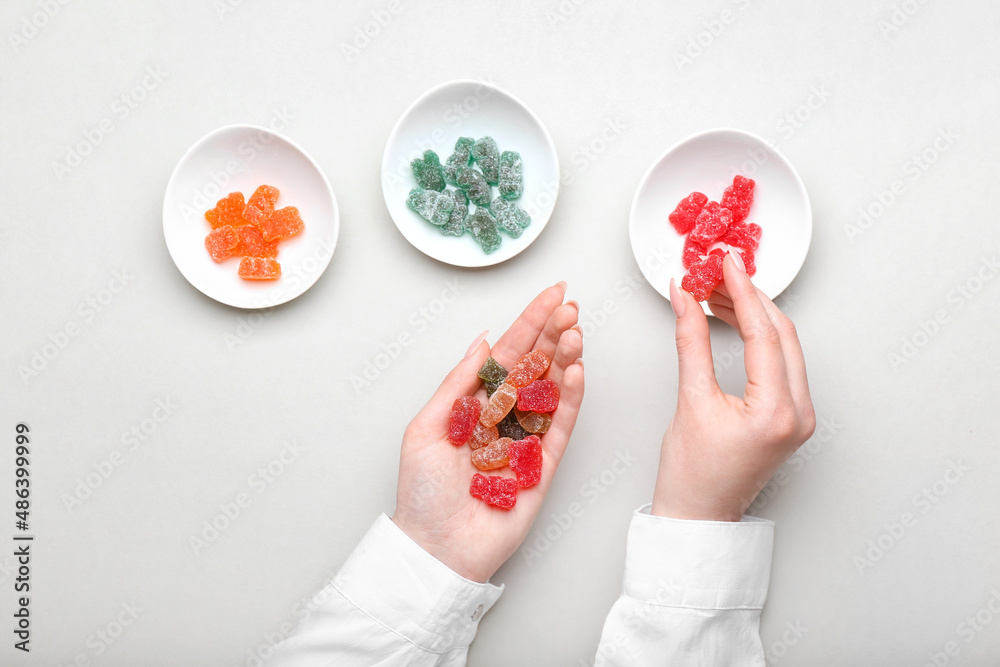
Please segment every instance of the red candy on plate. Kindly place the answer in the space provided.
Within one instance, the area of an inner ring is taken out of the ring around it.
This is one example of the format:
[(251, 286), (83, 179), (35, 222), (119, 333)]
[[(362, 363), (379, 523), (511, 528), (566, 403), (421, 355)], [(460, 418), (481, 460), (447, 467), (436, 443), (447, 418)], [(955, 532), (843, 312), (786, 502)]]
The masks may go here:
[(699, 192), (693, 192), (682, 200), (675, 209), (668, 217), (670, 222), (678, 233), (682, 235), (688, 234), (693, 228), (697, 218), (708, 201), (707, 196)]

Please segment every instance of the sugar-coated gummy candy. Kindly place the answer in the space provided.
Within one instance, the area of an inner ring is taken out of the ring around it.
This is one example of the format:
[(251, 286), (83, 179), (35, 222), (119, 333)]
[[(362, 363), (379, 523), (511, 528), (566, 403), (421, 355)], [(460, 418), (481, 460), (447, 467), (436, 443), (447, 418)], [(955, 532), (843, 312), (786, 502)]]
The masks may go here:
[(484, 471), (499, 469), (507, 466), (509, 462), (508, 455), (508, 447), (514, 440), (504, 437), (496, 440), (484, 447), (478, 448), (473, 451), (471, 457), (472, 462), (479, 470)]
[(513, 410), (497, 424), (500, 437), (508, 437), (515, 441), (523, 439), (531, 434), (519, 423)]
[(495, 219), (486, 207), (478, 207), (466, 220), (466, 228), (487, 255), (498, 249), (502, 242)]
[(484, 381), (483, 385), (487, 393), (488, 398), (492, 396), (492, 395), (500, 385), (503, 382), (498, 382)]
[(499, 196), (491, 203), (490, 208), (495, 218), (499, 228), (513, 238), (519, 238), (525, 228), (530, 225), (530, 215), (522, 209), (516, 202), (510, 201)]
[(745, 270), (748, 276), (752, 277), (756, 274), (755, 257), (752, 250), (747, 249), (745, 250), (740, 250), (740, 255), (744, 263)]
[(751, 179), (746, 178), (741, 175), (735, 175), (731, 186), (726, 188), (720, 203), (722, 207), (727, 208), (732, 212), (732, 222), (740, 223), (745, 220), (752, 204), (755, 182)]
[(421, 158), (412, 160), (410, 166), (418, 185), (426, 190), (443, 191), (445, 187), (444, 171), (441, 164), (438, 156), (433, 150), (426, 150)]
[(503, 382), (509, 372), (491, 356), (486, 360), (476, 375), (485, 382), (494, 382), (498, 384)]
[(259, 228), (253, 225), (245, 225), (236, 230), (239, 238), (239, 242), (233, 254), (241, 256), (260, 257), (276, 258), (278, 253), (278, 241), (266, 242)]
[(443, 235), (454, 236), (462, 236), (465, 231), (465, 221), (468, 214), (468, 199), (463, 190), (457, 189), (444, 192), (450, 194), (454, 200), (454, 207), (450, 213), (448, 222), (438, 228)]
[(484, 175), (472, 167), (468, 166), (464, 166), (456, 168), (456, 182), (458, 186), (463, 189), (471, 202), (477, 206), (484, 207), (490, 204), (492, 197), (492, 188), (485, 178)]
[(553, 380), (539, 379), (524, 387), (518, 388), (517, 410), (530, 411), (544, 413), (552, 412), (558, 406), (560, 394), (558, 386)]
[(528, 385), (543, 375), (549, 366), (550, 360), (544, 353), (539, 350), (535, 350), (523, 356), (518, 360), (508, 375), (505, 381), (513, 387), (523, 387)]
[(460, 137), (456, 142), (454, 152), (446, 161), (443, 170), (445, 180), (449, 185), (457, 186), (456, 175), (456, 171), (458, 167), (468, 166), (471, 162), (471, 158), (472, 148), (475, 142), (473, 138), (465, 137)]
[(531, 435), (522, 440), (513, 442), (508, 447), (509, 466), (515, 472), (518, 486), (523, 488), (533, 486), (541, 480), (542, 458), (542, 450), (540, 439), (535, 435)]
[(449, 441), (456, 446), (465, 444), (471, 436), (480, 417), (482, 407), (478, 398), (467, 396), (455, 400), (449, 419), (448, 436)]
[(476, 165), (480, 168), (485, 179), (490, 185), (497, 185), (499, 180), (500, 154), (495, 140), (491, 136), (486, 136), (476, 141), (473, 146), (472, 151), (472, 159)]
[(754, 223), (738, 223), (734, 221), (729, 226), (726, 232), (720, 240), (728, 245), (748, 250), (757, 250), (762, 233), (761, 227)]
[(693, 242), (689, 236), (685, 241), (682, 253), (682, 266), (686, 269), (701, 261), (704, 256), (707, 255), (707, 249), (694, 241)]
[(551, 416), (547, 414), (529, 411), (527, 412), (515, 408), (514, 413), (517, 420), (521, 427), (530, 434), (544, 434), (549, 428), (551, 424)]
[(487, 427), (496, 425), (510, 412), (517, 400), (517, 389), (505, 382), (499, 386), (490, 398), (488, 403), (480, 415), (480, 421)]
[(469, 446), (474, 450), (489, 444), (501, 437), (497, 426), (487, 427), (477, 420), (477, 422), (468, 441)]
[(407, 205), (422, 217), (432, 223), (439, 226), (448, 223), (451, 212), (455, 205), (455, 199), (450, 195), (432, 190), (427, 190), (420, 188), (415, 188), (410, 191), (407, 201)]
[(205, 212), (205, 218), (214, 229), (227, 225), (237, 228), (249, 224), (244, 217), (245, 201), (243, 193), (237, 191), (229, 194), (217, 202), (216, 207)]
[(725, 233), (732, 219), (732, 215), (729, 209), (723, 208), (716, 202), (710, 201), (704, 207), (696, 220), (695, 225), (688, 237), (691, 241), (704, 247), (708, 247)]
[(249, 280), (274, 280), (281, 277), (281, 265), (275, 260), (270, 258), (256, 257), (242, 257), (238, 271), (239, 277)]
[(676, 231), (682, 235), (688, 234), (694, 227), (697, 218), (701, 212), (708, 200), (707, 196), (699, 192), (693, 192), (681, 200), (673, 212), (670, 213), (668, 217), (670, 222)]
[(513, 151), (505, 151), (500, 155), (499, 164), (498, 189), (501, 197), (508, 200), (518, 199), (523, 191), (523, 167), (520, 153)]
[(703, 261), (692, 266), (682, 280), (681, 287), (692, 295), (697, 301), (705, 301), (722, 280), (723, 275), (722, 268), (722, 262), (726, 253), (720, 249), (716, 248)]
[(247, 202), (244, 212), (244, 217), (249, 223), (254, 224), (260, 227), (267, 218), (274, 212), (274, 208), (280, 193), (278, 188), (268, 185), (261, 185), (256, 189)]
[(474, 497), (481, 499), (491, 505), (508, 510), (514, 507), (516, 503), (518, 484), (518, 480), (514, 478), (495, 475), (483, 475), (477, 472), (473, 477), (470, 487), (470, 494)]
[(258, 225), (261, 231), (265, 241), (284, 240), (299, 233), (305, 228), (297, 207), (289, 206), (274, 211), (268, 218)]
[(211, 231), (205, 238), (205, 244), (212, 259), (216, 262), (220, 262), (233, 255), (236, 248), (239, 242), (239, 236), (236, 230), (230, 225), (225, 225)]

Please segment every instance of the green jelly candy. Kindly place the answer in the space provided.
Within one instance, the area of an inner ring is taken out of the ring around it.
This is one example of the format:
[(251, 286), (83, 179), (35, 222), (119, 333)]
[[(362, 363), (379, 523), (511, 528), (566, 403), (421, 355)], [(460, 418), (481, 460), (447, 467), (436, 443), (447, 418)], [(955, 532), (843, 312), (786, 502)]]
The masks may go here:
[(454, 153), (447, 159), (443, 169), (445, 181), (450, 185), (457, 186), (456, 171), (460, 166), (468, 166), (471, 161), (472, 148), (475, 142), (472, 138), (466, 137), (461, 137), (456, 141)]
[(420, 188), (415, 188), (410, 191), (407, 201), (407, 205), (421, 216), (433, 224), (440, 226), (445, 224), (449, 221), (451, 212), (455, 205), (455, 199), (447, 194)]
[(457, 167), (456, 174), (456, 181), (459, 187), (463, 189), (468, 197), (475, 205), (483, 207), (489, 206), (492, 196), (492, 189), (482, 174), (481, 174), (473, 168), (468, 166)]
[(502, 240), (496, 226), (496, 222), (488, 209), (481, 207), (466, 219), (466, 227), (470, 232), (486, 254), (493, 253), (500, 245)]
[(503, 382), (494, 382), (484, 381), (484, 386), (487, 392), (488, 397), (491, 397), (492, 395)]
[(511, 151), (504, 151), (499, 157), (499, 176), (498, 185), (500, 196), (508, 200), (518, 199), (523, 191), (522, 159), (519, 153)]
[(513, 238), (519, 238), (525, 228), (530, 225), (530, 216), (514, 202), (499, 197), (491, 203), (490, 208), (496, 219), (497, 226)]
[(491, 137), (487, 136), (482, 138), (475, 142), (472, 151), (472, 159), (480, 168), (487, 182), (492, 185), (497, 185), (499, 178), (500, 156), (496, 141)]
[(418, 185), (422, 188), (440, 192), (445, 189), (445, 184), (444, 171), (440, 163), (439, 158), (434, 151), (429, 150), (425, 151), (422, 159), (416, 159), (412, 161), (410, 165)]
[(465, 219), (468, 213), (468, 199), (463, 190), (459, 189), (453, 191), (449, 190), (444, 193), (447, 195), (451, 195), (454, 200), (454, 207), (451, 212), (447, 223), (439, 227), (440, 232), (445, 235), (458, 237), (463, 235), (465, 230)]
[(494, 383), (498, 384), (502, 383), (509, 372), (492, 357), (489, 357), (482, 367), (478, 371), (478, 377), (485, 382)]

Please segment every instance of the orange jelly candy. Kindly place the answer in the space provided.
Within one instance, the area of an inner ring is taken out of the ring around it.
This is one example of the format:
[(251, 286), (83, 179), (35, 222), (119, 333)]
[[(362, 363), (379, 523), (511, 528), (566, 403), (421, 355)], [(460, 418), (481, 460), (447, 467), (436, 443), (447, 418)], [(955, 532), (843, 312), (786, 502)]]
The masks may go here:
[(233, 253), (240, 256), (257, 257), (276, 258), (278, 253), (278, 241), (270, 242), (265, 241), (262, 232), (256, 227), (252, 225), (245, 225), (237, 230), (239, 238), (239, 243)]
[(274, 280), (280, 278), (281, 274), (281, 267), (279, 263), (273, 259), (260, 257), (242, 257), (238, 271), (239, 277), (249, 280)]
[(231, 225), (234, 229), (248, 224), (243, 215), (245, 207), (244, 195), (237, 191), (229, 194), (217, 202), (216, 207), (205, 212), (205, 218), (214, 230), (226, 225)]
[(504, 380), (507, 384), (518, 388), (527, 386), (543, 375), (549, 366), (550, 360), (544, 353), (539, 350), (535, 350), (521, 357)]
[(270, 241), (285, 239), (295, 235), (302, 231), (304, 224), (296, 207), (291, 206), (276, 210), (265, 220), (258, 224), (265, 240)]
[(236, 248), (239, 242), (239, 237), (235, 229), (231, 225), (226, 225), (215, 229), (206, 236), (205, 240), (205, 244), (212, 259), (216, 262), (220, 262), (233, 255)]
[(263, 223), (274, 211), (274, 207), (279, 195), (279, 190), (275, 187), (268, 185), (261, 185), (255, 191), (247, 202), (243, 215), (249, 223), (259, 226), (260, 228)]

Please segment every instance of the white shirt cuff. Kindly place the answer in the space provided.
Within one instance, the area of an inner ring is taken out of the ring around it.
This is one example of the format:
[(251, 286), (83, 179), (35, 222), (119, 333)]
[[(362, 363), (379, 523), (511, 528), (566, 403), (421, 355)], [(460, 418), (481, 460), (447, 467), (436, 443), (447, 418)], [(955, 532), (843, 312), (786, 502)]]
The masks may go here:
[(772, 554), (774, 522), (747, 516), (736, 522), (682, 520), (650, 515), (650, 505), (645, 505), (635, 512), (629, 529), (623, 594), (645, 604), (703, 609), (761, 609), (766, 599)]
[(359, 609), (381, 624), (427, 651), (442, 652), (470, 644), (477, 632), (479, 620), (497, 601), (504, 588), (465, 579), (436, 559), (414, 542), (383, 513), (377, 519), (334, 578), (332, 584), (342, 595)]

